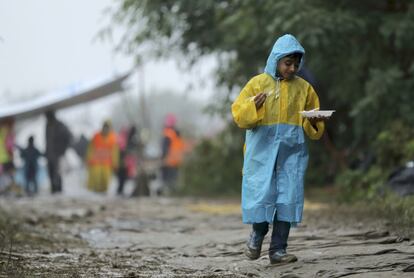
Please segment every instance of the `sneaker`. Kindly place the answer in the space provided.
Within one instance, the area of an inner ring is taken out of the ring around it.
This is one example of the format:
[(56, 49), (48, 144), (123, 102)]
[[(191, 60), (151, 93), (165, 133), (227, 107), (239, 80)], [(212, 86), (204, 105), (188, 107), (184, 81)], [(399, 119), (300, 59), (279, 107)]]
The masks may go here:
[(285, 250), (279, 250), (270, 255), (269, 253), (270, 263), (273, 264), (284, 264), (291, 263), (297, 261), (297, 257), (295, 255), (291, 254), (287, 254)]
[(262, 236), (253, 231), (252, 231), (250, 235), (249, 239), (247, 242), (247, 247), (245, 251), (245, 254), (249, 259), (254, 260), (258, 259), (260, 257), (262, 245), (264, 238), (264, 236)]

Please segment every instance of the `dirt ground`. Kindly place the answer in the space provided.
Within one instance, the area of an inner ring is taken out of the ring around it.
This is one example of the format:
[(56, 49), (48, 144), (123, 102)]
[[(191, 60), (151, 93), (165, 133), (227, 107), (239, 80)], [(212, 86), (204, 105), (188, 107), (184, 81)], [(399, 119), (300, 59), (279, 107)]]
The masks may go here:
[[(267, 255), (269, 237), (265, 240), (261, 258), (252, 262), (244, 256), (243, 251), (250, 227), (242, 224), (238, 200), (217, 200), (182, 198), (125, 198), (101, 196), (76, 197), (64, 196), (41, 196), (34, 198), (0, 199), (0, 206), (14, 217), (1, 234), (0, 277), (285, 277), (414, 277), (414, 243), (389, 231), (389, 224), (381, 220), (374, 221), (364, 216), (353, 215), (323, 204), (306, 202), (304, 222), (290, 232), (288, 252), (295, 254), (298, 258), (298, 262), (280, 266), (270, 266)], [(12, 223), (19, 222), (19, 226)]]

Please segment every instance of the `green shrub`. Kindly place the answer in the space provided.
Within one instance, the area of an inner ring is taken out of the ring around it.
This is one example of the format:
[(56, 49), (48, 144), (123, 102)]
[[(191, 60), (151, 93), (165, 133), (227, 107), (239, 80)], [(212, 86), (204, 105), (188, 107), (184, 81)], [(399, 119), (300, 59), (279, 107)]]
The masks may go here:
[(414, 196), (401, 197), (392, 192), (386, 185), (389, 175), (394, 169), (403, 165), (414, 158), (414, 130), (400, 121), (396, 121), (379, 133), (372, 145), (376, 160), (375, 164), (371, 165), (368, 170), (358, 169), (348, 169), (337, 176), (335, 183), (339, 190), (338, 200), (348, 202), (356, 205), (363, 204), (365, 209), (369, 210), (372, 215), (384, 217), (388, 219), (395, 228), (410, 236), (413, 235), (412, 227), (414, 224)]
[(240, 130), (233, 124), (229, 124), (229, 127), (224, 130), (217, 137), (210, 139), (204, 139), (196, 146), (191, 155), (185, 162), (181, 170), (180, 182), (181, 186), (178, 193), (188, 195), (203, 196), (226, 195), (226, 196), (239, 195), (241, 191), (242, 165), (243, 154), (242, 152), (244, 140), (243, 136), (244, 132)]
[(336, 177), (335, 184), (338, 186), (341, 193), (339, 198), (343, 201), (370, 200), (382, 194), (386, 191), (385, 185), (389, 175), (394, 169), (403, 165), (408, 161), (414, 159), (414, 130), (402, 122), (397, 120), (384, 128), (376, 137), (372, 145), (375, 159), (375, 163), (367, 169), (348, 169), (341, 173)]
[(336, 180), (336, 184), (339, 188), (340, 193), (339, 196), (339, 200), (349, 202), (363, 200), (371, 200), (382, 193), (383, 193), (384, 185), (388, 174), (378, 167), (372, 167), (366, 172), (362, 170), (347, 170), (342, 173), (338, 176)]
[(400, 121), (395, 121), (391, 124), (381, 132), (378, 135), (373, 143), (373, 147), (375, 151), (376, 156), (378, 165), (384, 169), (389, 169), (394, 168), (403, 164), (409, 160), (414, 159), (414, 140), (411, 138), (414, 138), (414, 129)]

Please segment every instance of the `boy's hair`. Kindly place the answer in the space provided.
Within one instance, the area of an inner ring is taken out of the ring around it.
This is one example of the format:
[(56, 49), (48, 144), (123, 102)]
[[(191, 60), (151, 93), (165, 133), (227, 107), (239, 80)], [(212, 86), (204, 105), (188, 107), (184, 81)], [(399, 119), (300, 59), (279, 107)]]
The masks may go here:
[(298, 59), (300, 61), (302, 58), (303, 54), (299, 52), (297, 52), (284, 56), (287, 57), (294, 59)]

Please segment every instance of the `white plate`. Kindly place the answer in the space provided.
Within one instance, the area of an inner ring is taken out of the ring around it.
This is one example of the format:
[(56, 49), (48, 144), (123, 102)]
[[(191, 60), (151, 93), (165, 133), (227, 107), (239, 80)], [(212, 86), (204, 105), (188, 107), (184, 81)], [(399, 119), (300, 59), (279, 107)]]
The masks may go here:
[(302, 111), (298, 113), (301, 113), (303, 117), (307, 118), (318, 117), (329, 117), (336, 111), (334, 110), (313, 110), (309, 111)]

